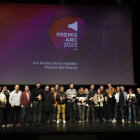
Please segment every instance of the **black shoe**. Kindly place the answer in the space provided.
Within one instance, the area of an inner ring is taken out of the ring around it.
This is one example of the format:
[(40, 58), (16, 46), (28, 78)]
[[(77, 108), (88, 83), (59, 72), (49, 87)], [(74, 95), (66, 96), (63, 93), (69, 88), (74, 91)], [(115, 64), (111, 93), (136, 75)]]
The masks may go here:
[(75, 119), (72, 120), (74, 121), (72, 122), (77, 123)]
[(39, 121), (38, 125), (41, 126), (41, 123)]
[(107, 120), (110, 122), (112, 122), (112, 119)]
[(72, 122), (72, 119), (70, 119), (69, 122)]
[(26, 123), (23, 125), (28, 126), (30, 125)]
[(24, 123), (23, 125), (22, 123), (22, 127), (25, 127)]
[(31, 125), (36, 125), (36, 122), (35, 122)]

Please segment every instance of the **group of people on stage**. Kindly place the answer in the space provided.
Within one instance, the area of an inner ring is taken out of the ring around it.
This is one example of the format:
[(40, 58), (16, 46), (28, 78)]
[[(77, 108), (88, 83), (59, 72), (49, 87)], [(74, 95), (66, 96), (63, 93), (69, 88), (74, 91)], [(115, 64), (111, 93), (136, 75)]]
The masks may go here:
[[(66, 123), (65, 118), (65, 112), (66, 102), (68, 101), (69, 114), (70, 118), (69, 122), (76, 121), (76, 104), (77, 104), (79, 115), (79, 123), (84, 121), (85, 115), (86, 113), (86, 122), (90, 121), (89, 120), (89, 115), (90, 109), (92, 112), (92, 118), (93, 122), (106, 121), (105, 116), (105, 106), (108, 106), (109, 114), (109, 121), (116, 122), (117, 120), (117, 109), (119, 109), (121, 113), (121, 117), (122, 123), (131, 123), (131, 109), (133, 112), (134, 118), (134, 122), (137, 123), (136, 118), (136, 105), (138, 110), (138, 121), (140, 124), (140, 88), (137, 88), (137, 94), (134, 94), (132, 88), (129, 88), (129, 93), (125, 92), (123, 86), (119, 87), (118, 85), (116, 88), (112, 87), (109, 81), (107, 85), (108, 87), (104, 92), (104, 86), (101, 85), (95, 92), (94, 88), (94, 84), (90, 86), (90, 90), (87, 88), (79, 87), (78, 93), (74, 87), (73, 83), (70, 83), (69, 88), (65, 93), (63, 86), (56, 85), (49, 90), (49, 85), (45, 85), (45, 90), (41, 89), (41, 85), (38, 81), (36, 84), (36, 88), (32, 90), (32, 94), (27, 84), (25, 87), (25, 91), (23, 92), (19, 90), (19, 85), (15, 85), (15, 89), (11, 93), (7, 88), (7, 86), (3, 86), (2, 92), (0, 86), (0, 106), (2, 118), (2, 123), (3, 123), (2, 127), (13, 127), (13, 118), (16, 113), (16, 126), (23, 126), (27, 125), (26, 120), (28, 113), (29, 108), (33, 106), (34, 114), (33, 125), (36, 125), (38, 119), (38, 125), (41, 125), (41, 121), (44, 113), (45, 114), (47, 123), (53, 122), (59, 123), (60, 119), (60, 114), (62, 114), (63, 123)], [(21, 113), (21, 122), (19, 117), (21, 108), (22, 108)], [(10, 116), (10, 122), (8, 121)]]

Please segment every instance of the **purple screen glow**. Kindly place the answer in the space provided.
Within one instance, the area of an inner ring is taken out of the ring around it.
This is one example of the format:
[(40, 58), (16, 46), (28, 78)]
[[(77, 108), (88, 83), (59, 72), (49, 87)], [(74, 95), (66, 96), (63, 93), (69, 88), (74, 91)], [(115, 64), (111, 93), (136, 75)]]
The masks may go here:
[(78, 84), (105, 84), (110, 81), (113, 84), (134, 85), (133, 74), (132, 51), (132, 46), (131, 11), (131, 7), (84, 6), (40, 5), (18, 4), (0, 4), (0, 84), (35, 84), (38, 80), (42, 84), (67, 84), (71, 83)]

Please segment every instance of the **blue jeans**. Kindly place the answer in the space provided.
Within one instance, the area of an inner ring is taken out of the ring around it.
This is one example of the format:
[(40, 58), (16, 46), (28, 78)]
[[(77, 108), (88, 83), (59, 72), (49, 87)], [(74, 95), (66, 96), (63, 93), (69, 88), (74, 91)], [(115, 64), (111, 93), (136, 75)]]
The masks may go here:
[(56, 113), (57, 107), (55, 107), (55, 104), (52, 104), (50, 110), (50, 114), (49, 118), (50, 122), (52, 119), (55, 120), (56, 120)]
[(27, 123), (26, 122), (26, 120), (28, 113), (29, 106), (24, 106), (22, 109), (21, 122), (23, 124)]
[(123, 107), (116, 103), (115, 105), (114, 114), (114, 118), (116, 121), (117, 115), (117, 109), (119, 108), (121, 112), (121, 118), (124, 119), (124, 111)]
[[(131, 121), (131, 105), (128, 109), (128, 121)], [(134, 119), (135, 122), (136, 120), (136, 109), (133, 109)]]

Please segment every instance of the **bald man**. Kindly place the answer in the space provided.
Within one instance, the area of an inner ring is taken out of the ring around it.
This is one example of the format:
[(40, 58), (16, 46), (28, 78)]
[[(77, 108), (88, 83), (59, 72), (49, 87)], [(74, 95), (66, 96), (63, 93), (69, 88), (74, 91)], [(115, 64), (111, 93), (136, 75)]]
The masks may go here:
[(10, 127), (13, 127), (13, 121), (14, 115), (16, 112), (16, 121), (17, 125), (15, 126), (21, 126), (19, 119), (20, 111), (20, 107), (21, 109), (20, 104), (20, 98), (22, 91), (19, 90), (19, 85), (15, 85), (15, 90), (10, 93), (10, 96), (9, 101), (11, 105), (11, 108), (10, 121), (11, 122)]

